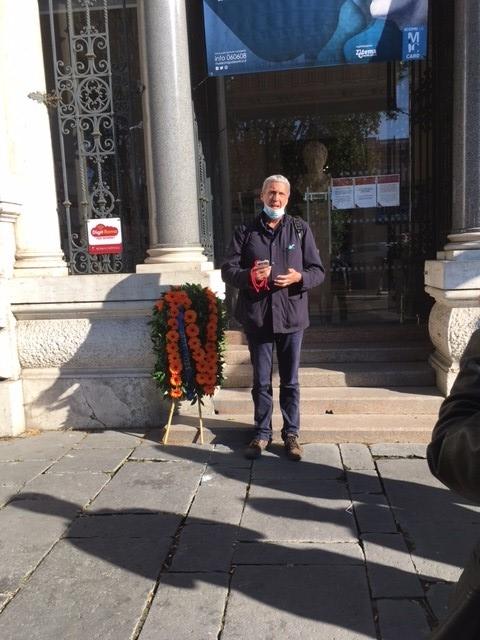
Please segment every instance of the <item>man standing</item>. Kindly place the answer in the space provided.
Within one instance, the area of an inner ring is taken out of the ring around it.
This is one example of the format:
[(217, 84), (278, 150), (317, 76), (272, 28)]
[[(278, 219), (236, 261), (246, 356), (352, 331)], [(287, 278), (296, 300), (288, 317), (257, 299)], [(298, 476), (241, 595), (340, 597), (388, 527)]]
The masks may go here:
[(273, 411), (272, 372), (273, 346), (276, 348), (280, 381), (280, 406), (283, 418), (282, 437), (287, 455), (292, 460), (300, 460), (303, 452), (298, 442), (300, 424), (298, 371), (303, 333), (309, 324), (307, 291), (324, 280), (324, 269), (310, 228), (303, 220), (289, 216), (285, 212), (290, 193), (290, 182), (282, 175), (272, 175), (264, 180), (260, 197), (264, 208), (251, 225), (240, 225), (235, 231), (222, 267), (222, 276), (225, 282), (240, 289), (234, 316), (242, 325), (246, 334), (253, 368), (254, 437), (245, 451), (246, 458), (257, 458), (272, 440), (272, 415)]

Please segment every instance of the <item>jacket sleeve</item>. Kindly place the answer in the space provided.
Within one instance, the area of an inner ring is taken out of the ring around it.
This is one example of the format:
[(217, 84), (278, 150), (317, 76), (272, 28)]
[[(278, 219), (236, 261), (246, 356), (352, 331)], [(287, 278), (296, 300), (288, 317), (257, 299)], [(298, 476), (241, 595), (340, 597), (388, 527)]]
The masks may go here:
[(302, 246), (303, 258), (302, 281), (302, 290), (305, 291), (321, 284), (324, 280), (325, 276), (325, 272), (314, 237), (309, 225), (305, 224), (304, 229), (303, 248)]
[(433, 430), (431, 442), (427, 450), (427, 457), (431, 472), (447, 486), (473, 501), (480, 502), (480, 330), (477, 330), (472, 336), (461, 360), (459, 373), (450, 393), (441, 406), (438, 420)]
[(248, 232), (246, 225), (241, 225), (235, 229), (233, 236), (221, 266), (222, 279), (227, 283), (239, 289), (246, 289), (250, 288), (250, 269), (242, 267), (242, 249)]

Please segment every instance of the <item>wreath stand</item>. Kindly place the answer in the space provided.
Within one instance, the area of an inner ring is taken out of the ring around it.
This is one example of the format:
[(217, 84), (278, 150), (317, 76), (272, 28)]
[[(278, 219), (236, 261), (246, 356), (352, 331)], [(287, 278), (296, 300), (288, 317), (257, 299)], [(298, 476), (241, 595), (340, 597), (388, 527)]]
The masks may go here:
[[(167, 424), (164, 427), (164, 434), (161, 442), (166, 445), (168, 443), (168, 439), (174, 411), (176, 404), (175, 400), (172, 400), (169, 415)], [(201, 401), (199, 397), (197, 401), (198, 406), (199, 420), (199, 436), (200, 444), (204, 445), (203, 430), (203, 423), (201, 407)]]

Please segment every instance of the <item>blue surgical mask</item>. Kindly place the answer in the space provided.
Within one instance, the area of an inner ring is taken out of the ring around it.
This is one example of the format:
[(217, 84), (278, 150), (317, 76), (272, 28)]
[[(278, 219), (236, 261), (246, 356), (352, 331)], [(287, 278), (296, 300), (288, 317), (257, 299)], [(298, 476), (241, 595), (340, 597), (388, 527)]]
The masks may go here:
[(263, 209), (266, 214), (269, 218), (274, 220), (277, 219), (281, 218), (285, 213), (285, 208), (283, 207), (274, 209), (265, 204)]

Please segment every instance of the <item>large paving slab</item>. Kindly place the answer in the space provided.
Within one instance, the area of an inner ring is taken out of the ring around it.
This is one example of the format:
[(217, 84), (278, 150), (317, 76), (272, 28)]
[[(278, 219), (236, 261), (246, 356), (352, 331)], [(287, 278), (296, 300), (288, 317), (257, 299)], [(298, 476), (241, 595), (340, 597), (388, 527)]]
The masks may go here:
[(64, 507), (62, 512), (56, 504), (45, 499), (41, 501), (28, 500), (12, 502), (0, 511), (0, 592), (7, 593), (14, 592), (20, 585), (22, 580), (32, 572), (51, 548), (65, 531), (71, 520), (75, 515), (75, 508)]
[(210, 522), (218, 522), (233, 525), (238, 525), (241, 519), (250, 478), (250, 469), (230, 468), (223, 465), (215, 465), (207, 468), (203, 475), (193, 503), (189, 512), (189, 517)]
[[(440, 526), (437, 522), (423, 521), (419, 522), (410, 522), (403, 527), (406, 538), (412, 542), (412, 559), (418, 573), (430, 580), (457, 581), (462, 570), (471, 552), (480, 538), (480, 523), (474, 524), (460, 523), (455, 521), (449, 522), (442, 522)], [(452, 541), (458, 541), (461, 540), (461, 544), (452, 544)]]
[(285, 479), (290, 478), (294, 480), (308, 480), (312, 481), (319, 480), (337, 478), (341, 477), (344, 473), (339, 450), (337, 445), (312, 443), (303, 446), (304, 452), (301, 462), (293, 462), (285, 457), (284, 446), (274, 444), (253, 463), (252, 477), (254, 482), (278, 478)]
[(0, 486), (5, 487), (20, 488), (50, 466), (53, 462), (44, 460), (26, 460), (22, 461), (0, 462)]
[(431, 585), (427, 592), (427, 598), (431, 608), (438, 622), (441, 621), (446, 617), (448, 609), (448, 604), (454, 590), (454, 585), (445, 583), (437, 583)]
[(171, 565), (171, 570), (175, 572), (213, 572), (217, 571), (229, 573), (234, 547), (238, 535), (236, 526), (218, 524), (199, 524), (194, 522), (193, 524), (187, 524), (182, 530)]
[(405, 458), (410, 458), (415, 457), (422, 458), (426, 458), (426, 444), (414, 443), (380, 443), (376, 444), (372, 444), (370, 447), (372, 455), (380, 457)]
[(240, 543), (236, 545), (233, 557), (233, 565), (279, 565), (284, 566), (303, 565), (310, 566), (341, 565), (364, 565), (363, 551), (357, 541), (344, 543), (328, 543), (258, 542)]
[(388, 502), (383, 494), (363, 494), (354, 496), (354, 500), (353, 504), (358, 526), (361, 533), (396, 533), (398, 529)]
[(136, 538), (157, 540), (164, 538), (173, 538), (183, 518), (177, 514), (151, 513), (147, 514), (141, 513), (138, 514), (84, 515), (75, 519), (65, 535), (66, 538), (104, 538), (108, 539), (119, 538)]
[(129, 448), (105, 448), (99, 449), (81, 448), (77, 448), (69, 451), (59, 460), (50, 466), (48, 473), (58, 474), (65, 473), (87, 472), (96, 473), (113, 473), (127, 458), (133, 449)]
[(135, 447), (141, 444), (146, 436), (146, 431), (110, 430), (98, 430), (94, 431), (88, 431), (82, 432), (84, 436), (78, 446), (82, 448), (110, 448)]
[(414, 521), (471, 523), (480, 522), (480, 506), (474, 504), (452, 492), (431, 475), (426, 460), (420, 459), (377, 460), (377, 466), (382, 478), (386, 493), (398, 521), (405, 525)]
[(0, 461), (45, 460), (55, 460), (62, 456), (65, 452), (85, 438), (85, 434), (78, 432), (59, 432), (45, 433), (35, 436), (28, 436), (12, 439), (0, 440)]
[(375, 470), (375, 464), (370, 450), (366, 445), (357, 443), (343, 443), (339, 445), (343, 463), (346, 469), (355, 470)]
[(351, 503), (344, 485), (334, 480), (325, 480), (315, 483), (310, 480), (282, 480), (275, 481), (271, 480), (251, 486), (241, 525), (240, 539), (245, 540), (307, 541), (328, 542), (352, 541), (357, 539), (356, 527)]
[(163, 576), (138, 640), (216, 640), (222, 627), (222, 619), (228, 593), (229, 576), (223, 573), (180, 574), (170, 573)]
[(5, 639), (28, 640), (66, 639), (71, 640), (117, 640), (131, 638), (141, 616), (168, 550), (168, 542), (161, 543), (152, 540), (130, 539), (127, 544), (121, 539), (108, 540), (87, 538), (59, 542), (28, 582), (0, 615), (0, 637)]
[[(232, 578), (231, 587), (222, 640), (264, 640), (268, 638), (287, 638), (291, 640), (304, 640), (308, 638), (326, 638), (338, 640), (370, 640), (376, 637), (365, 571), (363, 567), (353, 566), (324, 566), (321, 571), (315, 566), (278, 567), (274, 566), (241, 566), (236, 568)], [(248, 624), (248, 636), (246, 626), (247, 620), (252, 620), (252, 624)], [(254, 622), (251, 618), (254, 611)]]
[(86, 472), (79, 472), (75, 474), (70, 473), (58, 474), (43, 474), (36, 477), (21, 489), (15, 500), (31, 500), (39, 502), (48, 499), (52, 503), (56, 504), (60, 510), (64, 507), (73, 508), (78, 510), (86, 506), (110, 480), (110, 476), (103, 474), (97, 474)]
[(430, 628), (427, 622), (425, 610), (420, 606), (418, 602), (406, 600), (379, 600), (377, 606), (382, 640), (399, 640), (414, 639), (419, 640), (426, 639), (430, 632)]
[(159, 512), (186, 513), (197, 489), (202, 474), (203, 466), (186, 462), (126, 462), (88, 509), (97, 513), (126, 512)]
[(366, 534), (363, 539), (369, 577), (373, 598), (390, 597), (424, 597), (424, 592), (404, 540), (400, 534)]
[(187, 446), (169, 445), (164, 445), (159, 442), (155, 442), (150, 440), (145, 440), (131, 453), (130, 460), (149, 461), (180, 462), (180, 461), (195, 462), (203, 465), (212, 459), (214, 448), (212, 444)]

